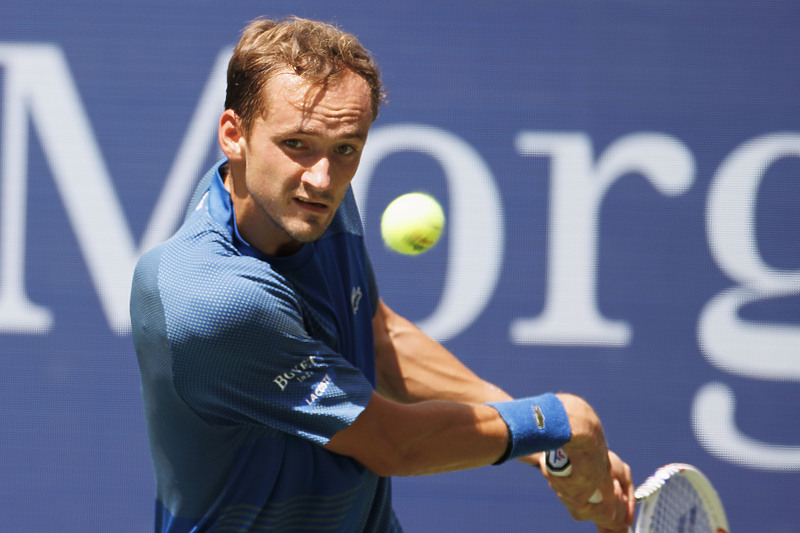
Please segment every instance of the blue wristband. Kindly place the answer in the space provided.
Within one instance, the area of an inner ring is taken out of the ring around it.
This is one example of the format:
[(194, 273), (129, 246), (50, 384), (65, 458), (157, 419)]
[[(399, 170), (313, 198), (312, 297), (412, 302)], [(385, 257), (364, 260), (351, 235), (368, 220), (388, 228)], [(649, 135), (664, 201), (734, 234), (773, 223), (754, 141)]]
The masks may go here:
[(506, 452), (495, 464), (500, 464), (505, 461), (537, 452), (558, 449), (571, 439), (571, 429), (566, 411), (561, 401), (552, 392), (543, 395), (502, 402), (494, 402), (486, 404), (496, 409), (508, 427), (509, 435), (509, 443)]

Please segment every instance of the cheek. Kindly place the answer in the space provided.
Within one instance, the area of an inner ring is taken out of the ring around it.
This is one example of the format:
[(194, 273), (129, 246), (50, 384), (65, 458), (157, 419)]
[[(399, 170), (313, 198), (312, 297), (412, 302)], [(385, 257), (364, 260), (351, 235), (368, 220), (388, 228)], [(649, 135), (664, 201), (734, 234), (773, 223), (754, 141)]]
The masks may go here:
[(335, 197), (340, 201), (344, 198), (349, 187), (352, 181), (352, 176), (343, 176), (333, 180), (333, 189)]
[(272, 153), (262, 152), (259, 157), (250, 164), (248, 170), (248, 187), (252, 190), (257, 190), (263, 193), (269, 192), (275, 194), (279, 194), (284, 191), (296, 188), (302, 173), (298, 169), (299, 167), (280, 153)]
[(350, 184), (354, 177), (359, 166), (360, 158), (358, 159), (348, 159), (346, 162), (338, 164), (333, 170), (334, 174), (334, 178), (337, 184), (342, 184), (345, 188)]

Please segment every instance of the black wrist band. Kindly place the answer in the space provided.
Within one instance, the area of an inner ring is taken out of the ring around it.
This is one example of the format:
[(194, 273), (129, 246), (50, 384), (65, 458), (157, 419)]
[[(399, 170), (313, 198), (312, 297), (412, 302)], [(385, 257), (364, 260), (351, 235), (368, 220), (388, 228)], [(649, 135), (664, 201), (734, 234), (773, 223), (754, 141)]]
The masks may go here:
[(513, 436), (510, 429), (511, 428), (507, 428), (507, 444), (506, 448), (504, 452), (492, 465), (500, 465), (507, 461), (509, 458), (513, 449)]

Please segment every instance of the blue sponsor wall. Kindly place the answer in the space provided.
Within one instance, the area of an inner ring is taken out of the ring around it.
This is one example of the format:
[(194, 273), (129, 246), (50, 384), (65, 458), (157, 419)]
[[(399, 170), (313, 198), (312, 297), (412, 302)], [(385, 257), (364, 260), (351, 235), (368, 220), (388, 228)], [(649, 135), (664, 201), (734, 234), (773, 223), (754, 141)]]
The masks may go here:
[[(359, 36), (382, 64), (390, 100), (375, 125), (355, 184), (383, 299), (445, 343), (477, 372), (517, 396), (562, 389), (587, 397), (602, 417), (610, 445), (631, 464), (637, 483), (663, 462), (695, 463), (717, 484), (734, 531), (797, 532), (795, 502), (800, 489), (800, 429), (792, 407), (800, 404), (800, 68), (800, 6), (793, 2), (574, 1), (570, 2), (255, 2), (235, 1), (45, 2), (13, 0), (0, 6), (0, 384), (0, 522), (4, 531), (139, 532), (152, 528), (153, 483), (139, 394), (138, 372), (127, 324), (127, 286), (135, 257), (173, 231), (192, 184), (219, 155), (213, 135), (222, 100), (224, 59), (245, 22), (257, 16), (294, 14), (333, 21)], [(513, 463), (474, 471), (396, 480), (396, 507), (407, 532), (594, 532), (591, 524), (573, 522), (535, 470)], [(381, 211), (395, 195), (426, 189), (444, 202), (449, 222), (441, 244), (423, 256), (408, 259), (385, 251), (377, 231)]]

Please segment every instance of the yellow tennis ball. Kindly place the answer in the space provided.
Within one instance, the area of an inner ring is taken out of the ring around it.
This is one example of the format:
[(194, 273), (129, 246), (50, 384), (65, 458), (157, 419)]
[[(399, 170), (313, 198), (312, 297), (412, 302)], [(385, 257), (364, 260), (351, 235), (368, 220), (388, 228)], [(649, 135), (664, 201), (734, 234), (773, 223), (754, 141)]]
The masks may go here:
[(381, 223), (381, 231), (383, 239), (387, 246), (396, 252), (407, 255), (417, 255), (431, 248), (438, 240), (444, 228), (445, 219), (442, 207), (432, 196), (424, 193), (415, 192), (399, 196), (388, 205), (382, 216)]

